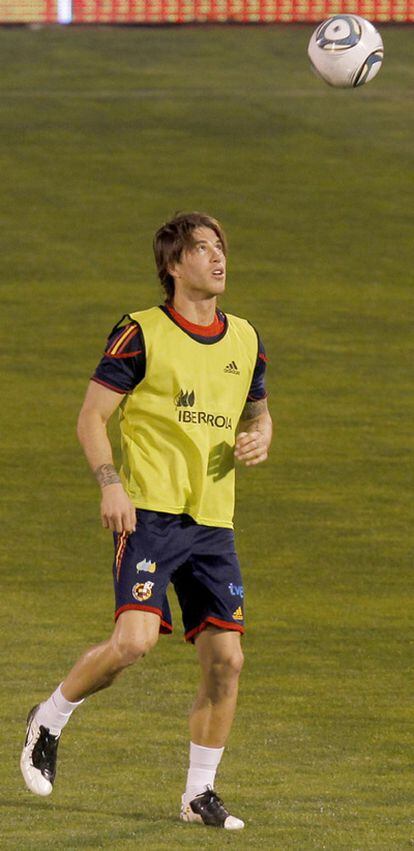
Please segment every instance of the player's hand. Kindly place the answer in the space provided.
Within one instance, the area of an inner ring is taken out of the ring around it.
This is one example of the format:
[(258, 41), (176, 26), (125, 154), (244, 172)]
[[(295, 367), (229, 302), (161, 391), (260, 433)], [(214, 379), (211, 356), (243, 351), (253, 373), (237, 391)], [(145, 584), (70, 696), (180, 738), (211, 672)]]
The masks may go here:
[(266, 460), (268, 456), (268, 447), (265, 438), (261, 432), (257, 431), (242, 432), (237, 436), (234, 455), (236, 459), (248, 466), (256, 465)]
[(134, 506), (120, 483), (113, 483), (102, 488), (101, 512), (102, 526), (118, 533), (126, 532), (130, 533), (136, 530), (136, 512)]

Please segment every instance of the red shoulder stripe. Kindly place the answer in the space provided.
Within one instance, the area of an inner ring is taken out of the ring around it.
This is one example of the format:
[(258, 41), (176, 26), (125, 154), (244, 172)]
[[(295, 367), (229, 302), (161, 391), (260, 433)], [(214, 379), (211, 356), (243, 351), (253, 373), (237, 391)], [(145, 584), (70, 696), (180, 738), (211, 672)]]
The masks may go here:
[(113, 354), (108, 354), (106, 351), (105, 356), (110, 357), (113, 359), (124, 359), (133, 357), (142, 354), (142, 350), (139, 350), (131, 352), (124, 353), (124, 352)]
[(120, 329), (118, 331), (115, 336), (111, 341), (110, 345), (108, 346), (108, 350), (111, 350), (125, 333), (126, 329), (131, 327), (131, 323), (129, 323), (128, 326), (124, 326)]
[(131, 324), (122, 329), (122, 333), (116, 337), (116, 338), (111, 344), (106, 351), (106, 355), (113, 355), (118, 354), (123, 351), (130, 341), (135, 335), (138, 331), (138, 327), (135, 323)]

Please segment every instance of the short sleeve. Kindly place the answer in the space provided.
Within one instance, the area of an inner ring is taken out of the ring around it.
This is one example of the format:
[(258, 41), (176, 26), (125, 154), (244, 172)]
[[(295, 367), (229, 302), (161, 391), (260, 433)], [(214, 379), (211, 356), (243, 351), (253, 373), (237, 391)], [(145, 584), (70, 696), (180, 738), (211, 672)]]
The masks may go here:
[(265, 386), (265, 376), (267, 360), (265, 349), (260, 337), (258, 337), (258, 354), (252, 380), (247, 399), (250, 401), (259, 401), (267, 397), (267, 394)]
[(130, 392), (141, 382), (145, 375), (145, 345), (141, 329), (138, 323), (132, 321), (125, 323), (125, 316), (120, 321), (112, 330), (107, 340), (105, 351), (93, 375), (91, 380), (121, 394), (126, 394)]

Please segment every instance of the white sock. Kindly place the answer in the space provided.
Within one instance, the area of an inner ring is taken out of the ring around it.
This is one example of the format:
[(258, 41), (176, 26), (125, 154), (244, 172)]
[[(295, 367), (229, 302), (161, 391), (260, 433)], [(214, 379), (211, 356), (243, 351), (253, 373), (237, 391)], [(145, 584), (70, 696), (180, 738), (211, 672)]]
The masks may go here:
[(220, 762), (224, 748), (210, 748), (197, 745), (191, 742), (190, 745), (190, 766), (188, 772), (186, 789), (184, 795), (186, 803), (190, 802), (197, 795), (205, 791), (208, 785), (214, 788), (214, 782), (217, 768)]
[(76, 702), (71, 702), (65, 699), (62, 693), (60, 684), (53, 694), (45, 701), (40, 704), (36, 714), (36, 720), (39, 724), (49, 729), (51, 734), (55, 736), (60, 734), (61, 731), (67, 723), (73, 711), (84, 702), (83, 700)]

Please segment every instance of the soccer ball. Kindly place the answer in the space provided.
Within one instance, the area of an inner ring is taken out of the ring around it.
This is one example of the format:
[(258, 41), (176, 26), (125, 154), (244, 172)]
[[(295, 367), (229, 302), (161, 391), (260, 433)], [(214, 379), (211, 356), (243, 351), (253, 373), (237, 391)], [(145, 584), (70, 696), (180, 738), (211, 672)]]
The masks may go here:
[(375, 77), (380, 69), (383, 58), (383, 44), (380, 34), (370, 22), (357, 15), (338, 14), (322, 22), (313, 33), (308, 46), (308, 55), (314, 70), (319, 77), (332, 86), (345, 88), (361, 86)]

